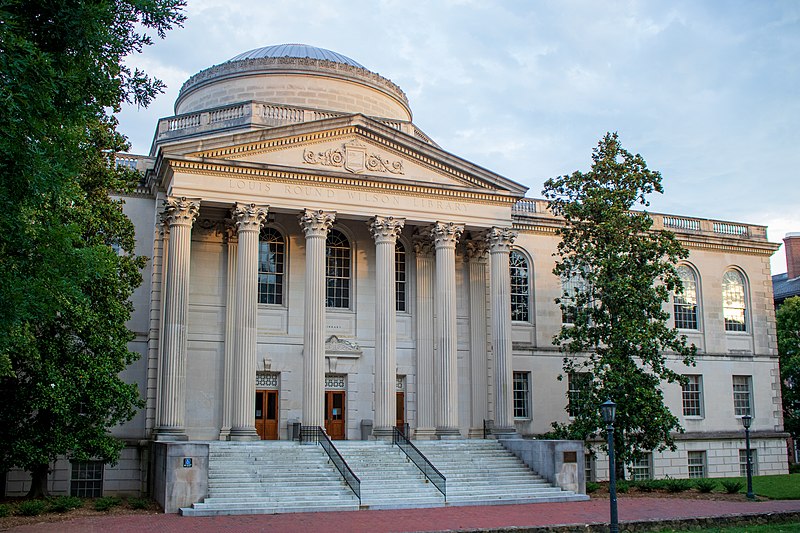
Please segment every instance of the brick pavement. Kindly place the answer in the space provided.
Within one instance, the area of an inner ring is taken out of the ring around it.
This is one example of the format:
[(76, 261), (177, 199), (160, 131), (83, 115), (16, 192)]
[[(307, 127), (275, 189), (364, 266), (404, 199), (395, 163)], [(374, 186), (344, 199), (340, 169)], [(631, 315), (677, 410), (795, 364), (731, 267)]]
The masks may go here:
[[(527, 528), (572, 524), (599, 524), (608, 520), (608, 499), (594, 499), (586, 502), (490, 506), (450, 507), (446, 508), (267, 515), (254, 515), (215, 517), (181, 517), (177, 515), (120, 515), (77, 519), (63, 522), (28, 525), (12, 529), (14, 533), (36, 532), (81, 533), (144, 533), (229, 532), (245, 533), (269, 531), (280, 532), (351, 533), (458, 531), (487, 531), (509, 529), (522, 532)], [(664, 521), (705, 517), (720, 517), (792, 512), (800, 514), (800, 501), (737, 502), (670, 498), (619, 498), (620, 522)]]

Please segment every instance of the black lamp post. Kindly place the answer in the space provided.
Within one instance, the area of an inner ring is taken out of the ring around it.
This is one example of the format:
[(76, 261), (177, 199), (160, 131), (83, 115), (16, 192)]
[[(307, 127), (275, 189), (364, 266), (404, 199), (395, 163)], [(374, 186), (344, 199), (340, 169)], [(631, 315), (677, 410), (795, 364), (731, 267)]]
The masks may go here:
[(619, 529), (618, 522), (616, 484), (616, 472), (614, 452), (614, 429), (613, 425), (615, 417), (616, 408), (616, 404), (609, 399), (601, 405), (600, 409), (603, 420), (607, 425), (608, 452), (609, 462), (609, 482), (610, 504), (610, 533), (618, 533)]
[(746, 443), (746, 464), (747, 486), (747, 490), (746, 497), (751, 500), (755, 499), (752, 486), (752, 463), (750, 441), (750, 427), (752, 422), (752, 418), (750, 414), (742, 416), (742, 422), (745, 429)]

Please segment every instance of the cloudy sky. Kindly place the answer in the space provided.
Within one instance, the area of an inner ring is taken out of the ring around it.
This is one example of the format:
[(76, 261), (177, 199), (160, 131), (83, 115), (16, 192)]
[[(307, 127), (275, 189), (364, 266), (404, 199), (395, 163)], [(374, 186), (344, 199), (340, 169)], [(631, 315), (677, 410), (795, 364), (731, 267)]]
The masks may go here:
[[(652, 198), (652, 211), (768, 225), (770, 241), (780, 242), (786, 232), (800, 231), (800, 1), (628, 1), (352, 0), (188, 0), (186, 24), (127, 62), (163, 80), (169, 88), (147, 109), (125, 108), (120, 115), (120, 130), (129, 137), (134, 153), (148, 153), (158, 118), (171, 115), (179, 88), (190, 75), (248, 50), (279, 43), (304, 43), (340, 52), (397, 83), (408, 94), (416, 124), (444, 149), (530, 187), (528, 196), (540, 197), (545, 179), (590, 167), (591, 150), (606, 131), (617, 131), (625, 148), (643, 155), (649, 167), (662, 172), (665, 195)], [(773, 274), (787, 271), (782, 248), (772, 259)]]

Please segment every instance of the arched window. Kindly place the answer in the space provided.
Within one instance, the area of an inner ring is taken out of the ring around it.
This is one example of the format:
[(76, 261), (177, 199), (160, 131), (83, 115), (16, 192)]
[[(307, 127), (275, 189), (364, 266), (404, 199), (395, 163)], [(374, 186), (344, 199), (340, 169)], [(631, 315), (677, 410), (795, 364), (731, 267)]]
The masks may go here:
[(725, 330), (735, 332), (743, 332), (747, 330), (746, 323), (747, 315), (745, 291), (745, 283), (742, 274), (734, 270), (729, 270), (724, 274), (722, 282), (723, 288), (723, 310)]
[(674, 301), (674, 308), (673, 315), (676, 328), (683, 329), (698, 330), (698, 309), (697, 286), (696, 277), (694, 271), (689, 267), (685, 265), (679, 265), (676, 269), (678, 275), (682, 281), (683, 289), (682, 293), (675, 293), (673, 297)]
[(345, 235), (340, 231), (334, 229), (329, 232), (326, 243), (326, 308), (342, 308), (346, 309), (350, 307), (351, 257), (351, 250), (349, 241)]
[(524, 321), (526, 322), (530, 320), (530, 298), (529, 289), (530, 285), (528, 261), (524, 254), (517, 251), (511, 251), (509, 258), (511, 287), (511, 316), (513, 321)]
[(407, 312), (407, 291), (406, 254), (404, 246), (398, 239), (395, 248), (395, 268), (396, 306), (396, 311), (403, 312)]
[(285, 262), (285, 240), (282, 234), (274, 228), (264, 228), (261, 232), (259, 246), (258, 291), (258, 303), (283, 305), (283, 297)]
[(584, 290), (586, 283), (583, 277), (579, 272), (575, 274), (562, 276), (561, 282), (562, 284), (562, 294), (560, 298), (560, 303), (562, 311), (562, 324), (574, 324), (577, 317), (578, 308), (575, 299), (577, 293)]

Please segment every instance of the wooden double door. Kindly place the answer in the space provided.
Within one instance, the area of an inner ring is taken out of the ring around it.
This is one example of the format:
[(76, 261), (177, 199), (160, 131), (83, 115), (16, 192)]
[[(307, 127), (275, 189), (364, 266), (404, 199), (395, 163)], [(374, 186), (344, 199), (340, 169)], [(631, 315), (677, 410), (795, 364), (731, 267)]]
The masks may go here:
[(346, 419), (345, 415), (346, 407), (346, 393), (342, 390), (327, 390), (325, 393), (325, 431), (332, 440), (342, 440), (346, 439)]
[(258, 434), (262, 440), (278, 440), (279, 407), (277, 390), (257, 390), (255, 400), (255, 426)]

